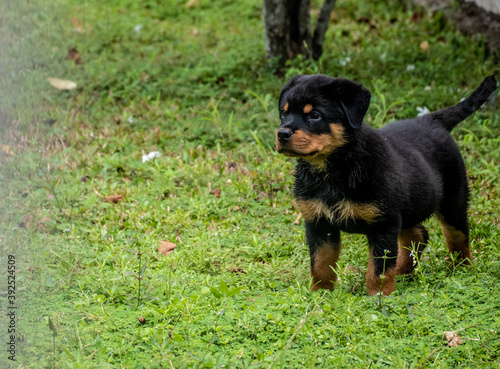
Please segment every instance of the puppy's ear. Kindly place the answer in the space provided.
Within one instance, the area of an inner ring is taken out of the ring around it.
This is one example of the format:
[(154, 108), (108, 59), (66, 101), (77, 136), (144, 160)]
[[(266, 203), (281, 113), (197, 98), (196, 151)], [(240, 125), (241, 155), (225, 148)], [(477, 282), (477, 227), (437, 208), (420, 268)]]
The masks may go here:
[(371, 97), (371, 93), (359, 83), (344, 79), (337, 79), (334, 83), (336, 91), (336, 96), (350, 126), (356, 129), (360, 128), (364, 117), (369, 107)]
[(278, 101), (280, 107), (281, 105), (281, 101), (284, 94), (289, 90), (300, 82), (300, 80), (307, 76), (304, 75), (296, 75), (287, 82), (282, 89)]

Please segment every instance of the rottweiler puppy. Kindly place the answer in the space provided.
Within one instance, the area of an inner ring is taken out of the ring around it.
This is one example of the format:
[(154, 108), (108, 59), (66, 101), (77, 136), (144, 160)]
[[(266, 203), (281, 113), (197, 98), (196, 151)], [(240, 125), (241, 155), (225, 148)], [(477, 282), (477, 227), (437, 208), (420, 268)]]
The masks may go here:
[(455, 254), (463, 264), (470, 264), (472, 257), (470, 252), (467, 213), (469, 193), (465, 166), (459, 150), (450, 133), (456, 125), (477, 110), (498, 86), (494, 76), (487, 77), (475, 92), (458, 104), (417, 118), (390, 123), (377, 131), (362, 122), (369, 106), (371, 95), (363, 86), (350, 80), (318, 75), (300, 75), (291, 79), (282, 89), (279, 100), (280, 125), (276, 135), (276, 150), (284, 155), (298, 158), (295, 174), (294, 197), (305, 221), (306, 235), (311, 260), (312, 290), (333, 288), (337, 278), (335, 270), (341, 247), (340, 231), (365, 234), (369, 244), (369, 262), (366, 280), (368, 294), (390, 295), (395, 289), (396, 275), (411, 273), (414, 267), (414, 256), (422, 252), (428, 240), (428, 233), (421, 223), (435, 213), (438, 217), (450, 253)]

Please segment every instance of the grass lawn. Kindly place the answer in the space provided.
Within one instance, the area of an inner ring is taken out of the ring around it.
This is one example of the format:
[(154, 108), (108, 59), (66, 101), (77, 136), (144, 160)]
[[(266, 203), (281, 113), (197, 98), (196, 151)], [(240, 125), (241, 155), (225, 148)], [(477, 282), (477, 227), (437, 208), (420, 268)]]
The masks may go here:
[[(364, 236), (344, 234), (338, 285), (334, 291), (310, 293), (309, 258), (302, 221), (291, 197), (294, 161), (273, 151), (275, 129), (278, 125), (277, 98), (284, 81), (298, 73), (321, 73), (358, 80), (374, 93), (365, 121), (376, 128), (392, 120), (413, 117), (426, 107), (431, 111), (459, 102), (497, 68), (494, 58), (485, 54), (483, 37), (462, 37), (442, 16), (417, 9), (403, 10), (399, 1), (338, 1), (326, 39), (324, 56), (318, 63), (296, 59), (287, 67), (285, 76), (277, 76), (272, 63), (266, 63), (261, 1), (135, 0), (2, 1), (0, 15), (0, 283), (1, 287), (0, 362), (2, 368), (427, 368), (500, 368), (500, 133), (500, 99), (493, 100), (452, 131), (466, 161), (471, 191), (470, 211), (471, 245), (475, 260), (473, 266), (452, 268), (438, 222), (432, 218), (425, 223), (432, 237), (412, 277), (398, 277), (397, 292), (384, 300), (368, 297), (364, 283), (369, 251)], [(53, 88), (46, 78), (59, 78), (77, 83), (77, 88), (67, 91)], [(15, 363), (11, 358), (9, 329), (14, 329)], [(444, 332), (452, 332), (463, 344), (447, 343)], [(313, 14), (317, 14), (322, 2), (313, 0)], [(15, 275), (15, 296), (7, 286)], [(15, 319), (6, 318), (15, 309)]]

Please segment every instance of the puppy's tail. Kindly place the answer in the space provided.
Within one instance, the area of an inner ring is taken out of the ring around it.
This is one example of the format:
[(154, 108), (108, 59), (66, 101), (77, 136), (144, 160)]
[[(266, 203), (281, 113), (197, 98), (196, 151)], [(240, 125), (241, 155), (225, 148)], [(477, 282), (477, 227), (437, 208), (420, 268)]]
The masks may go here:
[(476, 111), (488, 98), (497, 87), (497, 82), (494, 76), (490, 74), (471, 95), (456, 105), (448, 107), (430, 114), (431, 119), (438, 122), (442, 125), (449, 131), (450, 131), (459, 123)]

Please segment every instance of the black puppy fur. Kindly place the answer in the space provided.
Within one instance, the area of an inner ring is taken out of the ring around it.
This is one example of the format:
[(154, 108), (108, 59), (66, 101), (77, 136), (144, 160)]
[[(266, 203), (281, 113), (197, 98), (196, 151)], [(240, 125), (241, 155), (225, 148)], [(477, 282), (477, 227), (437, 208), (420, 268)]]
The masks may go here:
[(299, 76), (292, 78), (284, 87), (279, 100), (281, 124), (276, 135), (276, 147), (280, 153), (298, 158), (295, 175), (294, 198), (305, 220), (307, 242), (310, 250), (313, 290), (320, 288), (333, 289), (336, 276), (334, 269), (340, 253), (340, 231), (365, 234), (369, 241), (370, 259), (366, 278), (368, 294), (373, 295), (379, 293), (388, 295), (395, 290), (395, 275), (410, 273), (414, 265), (413, 255), (421, 253), (428, 240), (428, 233), (421, 223), (435, 213), (441, 223), (450, 253), (455, 253), (465, 265), (472, 261), (469, 245), (469, 231), (467, 217), (468, 198), (469, 194), (465, 166), (457, 146), (450, 134), (453, 127), (477, 110), (497, 87), (494, 76), (488, 76), (474, 93), (458, 104), (418, 118), (391, 123), (377, 131), (362, 122), (368, 108), (371, 96), (369, 91), (359, 84), (345, 79), (336, 79), (321, 75)]

